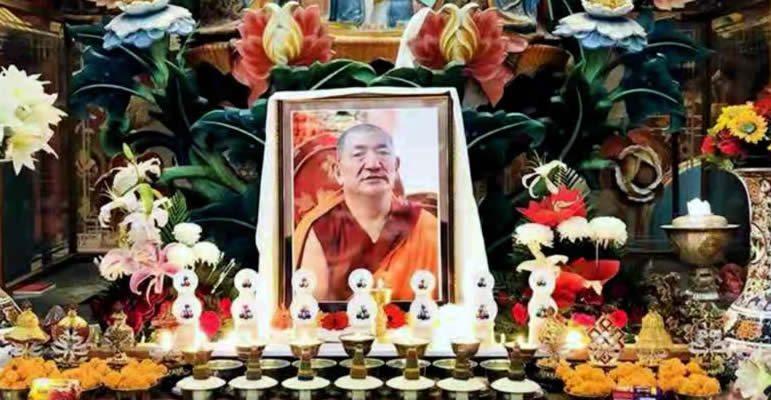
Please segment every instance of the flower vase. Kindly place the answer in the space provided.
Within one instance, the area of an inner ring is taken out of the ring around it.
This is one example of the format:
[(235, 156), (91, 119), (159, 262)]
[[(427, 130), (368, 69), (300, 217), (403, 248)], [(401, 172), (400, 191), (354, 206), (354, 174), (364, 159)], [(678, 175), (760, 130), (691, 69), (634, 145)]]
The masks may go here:
[(724, 327), (726, 338), (732, 349), (738, 351), (749, 351), (755, 348), (771, 348), (771, 200), (771, 168), (746, 168), (735, 171), (744, 184), (748, 196), (751, 254), (746, 282), (743, 291), (726, 312), (726, 321)]

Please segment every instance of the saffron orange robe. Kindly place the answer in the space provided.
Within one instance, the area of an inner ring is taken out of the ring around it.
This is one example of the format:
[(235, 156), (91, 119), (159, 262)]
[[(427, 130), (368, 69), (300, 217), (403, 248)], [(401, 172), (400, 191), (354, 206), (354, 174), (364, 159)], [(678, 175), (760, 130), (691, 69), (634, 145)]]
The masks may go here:
[(409, 280), (415, 271), (422, 269), (429, 270), (438, 278), (438, 221), (434, 215), (415, 204), (401, 198), (395, 197), (389, 214), (378, 239), (373, 242), (370, 237), (354, 218), (348, 209), (341, 195), (334, 197), (323, 213), (310, 212), (298, 226), (295, 232), (295, 240), (299, 240), (294, 256), (296, 266), (302, 258), (301, 253), (311, 228), (320, 242), (326, 259), (329, 287), (328, 298), (318, 300), (347, 300), (352, 294), (348, 282), (348, 276), (354, 269), (365, 268), (372, 272), (376, 282), (381, 278), (392, 291), (392, 300), (396, 301), (411, 300), (414, 296), (409, 284)]

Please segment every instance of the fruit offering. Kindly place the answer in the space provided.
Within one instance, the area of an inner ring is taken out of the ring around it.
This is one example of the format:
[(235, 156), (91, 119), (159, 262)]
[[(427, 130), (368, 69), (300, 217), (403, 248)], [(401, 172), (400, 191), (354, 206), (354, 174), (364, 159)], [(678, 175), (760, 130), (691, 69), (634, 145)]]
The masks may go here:
[(614, 382), (606, 375), (602, 369), (593, 367), (588, 364), (580, 364), (574, 369), (570, 368), (564, 361), (560, 363), (555, 372), (565, 383), (565, 391), (570, 394), (585, 397), (602, 397), (610, 395), (614, 386)]
[(104, 378), (104, 383), (108, 388), (122, 390), (145, 390), (150, 388), (156, 384), (167, 372), (166, 367), (147, 359), (140, 362), (133, 359), (119, 371), (109, 371)]
[(4, 368), (0, 370), (0, 389), (28, 389), (33, 381), (38, 378), (60, 378), (60, 373), (56, 365), (53, 361), (45, 361), (41, 358), (22, 358), (13, 358)]
[(106, 360), (95, 358), (75, 368), (66, 370), (61, 373), (62, 378), (77, 380), (80, 384), (82, 391), (93, 389), (99, 386), (103, 383), (105, 377), (111, 370)]
[(678, 359), (673, 358), (662, 361), (659, 367), (658, 376), (658, 382), (659, 388), (666, 392), (675, 390), (685, 378), (688, 371), (682, 361)]
[(652, 370), (637, 364), (626, 362), (622, 362), (607, 375), (615, 382), (617, 388), (627, 388), (644, 387), (653, 388), (657, 387), (657, 382), (656, 377)]

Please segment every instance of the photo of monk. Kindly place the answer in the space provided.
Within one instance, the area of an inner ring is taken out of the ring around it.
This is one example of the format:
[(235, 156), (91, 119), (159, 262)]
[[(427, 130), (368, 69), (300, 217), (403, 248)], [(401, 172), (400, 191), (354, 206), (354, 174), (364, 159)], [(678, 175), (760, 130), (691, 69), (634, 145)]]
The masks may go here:
[(348, 282), (349, 273), (364, 267), (373, 273), (376, 282), (392, 288), (392, 301), (409, 301), (414, 297), (408, 281), (416, 270), (429, 270), (441, 281), (440, 210), (440, 138), (437, 109), (428, 107), (397, 109), (331, 110), (294, 111), (292, 115), (294, 222), (292, 245), (293, 270), (302, 268), (313, 272), (317, 282), (314, 294), (319, 302), (345, 302), (352, 294)]

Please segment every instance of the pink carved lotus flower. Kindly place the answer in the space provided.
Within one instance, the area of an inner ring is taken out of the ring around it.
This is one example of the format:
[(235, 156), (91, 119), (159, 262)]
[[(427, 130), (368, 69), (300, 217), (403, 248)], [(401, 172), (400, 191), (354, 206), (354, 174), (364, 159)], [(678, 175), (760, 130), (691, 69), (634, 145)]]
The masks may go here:
[(442, 69), (452, 62), (464, 65), (464, 72), (478, 82), (485, 94), (494, 106), (502, 98), (504, 86), (514, 77), (513, 71), (504, 64), (508, 52), (521, 52), (527, 45), (525, 39), (515, 42), (504, 35), (497, 11), (493, 8), (480, 12), (474, 2), (460, 8), (452, 4), (445, 5), (437, 12), (432, 12), (428, 14), (417, 36), (409, 44), (416, 62), (424, 67), (432, 69)]
[(249, 103), (253, 102), (269, 88), (268, 80), (271, 68), (276, 65), (307, 66), (317, 61), (328, 62), (333, 56), (332, 45), (333, 39), (326, 31), (321, 22), (319, 8), (315, 6), (303, 8), (290, 1), (282, 7), (270, 2), (258, 11), (248, 11), (245, 15), (242, 23), (239, 28), (241, 38), (234, 43), (239, 56), (234, 65), (233, 76), (240, 82), (250, 87)]

